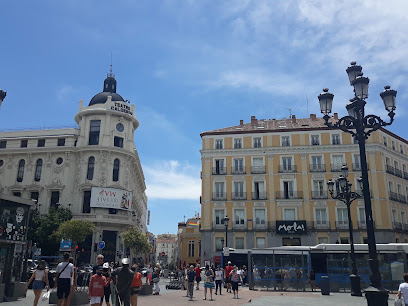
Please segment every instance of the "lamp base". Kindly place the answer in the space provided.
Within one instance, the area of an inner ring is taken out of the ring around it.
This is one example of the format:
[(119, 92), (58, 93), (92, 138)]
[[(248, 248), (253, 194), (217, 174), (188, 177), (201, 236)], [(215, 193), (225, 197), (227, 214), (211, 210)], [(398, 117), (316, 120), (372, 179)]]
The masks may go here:
[(361, 279), (359, 275), (352, 274), (350, 275), (351, 291), (351, 296), (362, 296), (360, 283), (360, 279)]
[(366, 297), (368, 306), (387, 306), (388, 304), (388, 296), (389, 298), (388, 292), (389, 291), (384, 288), (377, 288), (371, 285), (366, 289), (364, 290)]

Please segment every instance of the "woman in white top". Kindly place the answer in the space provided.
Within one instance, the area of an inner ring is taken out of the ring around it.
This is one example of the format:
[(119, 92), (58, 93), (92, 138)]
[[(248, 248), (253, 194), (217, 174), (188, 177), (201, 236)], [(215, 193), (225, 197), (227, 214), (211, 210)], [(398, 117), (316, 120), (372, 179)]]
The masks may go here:
[(406, 306), (407, 304), (408, 306), (408, 273), (405, 273), (403, 276), (403, 278), (405, 282), (400, 284), (398, 291), (398, 296), (399, 298), (403, 297)]
[(28, 289), (28, 287), (30, 283), (34, 280), (32, 288), (34, 292), (35, 297), (34, 301), (33, 306), (37, 305), (42, 292), (45, 287), (49, 290), (48, 273), (48, 271), (44, 268), (46, 268), (46, 264), (44, 260), (41, 260), (39, 264), (33, 274), (29, 280), (26, 285), (26, 292)]
[(219, 288), (220, 296), (221, 294), (222, 296), (221, 291), (223, 280), (223, 268), (222, 270), (218, 264), (215, 273), (215, 279), (216, 287), (215, 294), (217, 295), (218, 288)]

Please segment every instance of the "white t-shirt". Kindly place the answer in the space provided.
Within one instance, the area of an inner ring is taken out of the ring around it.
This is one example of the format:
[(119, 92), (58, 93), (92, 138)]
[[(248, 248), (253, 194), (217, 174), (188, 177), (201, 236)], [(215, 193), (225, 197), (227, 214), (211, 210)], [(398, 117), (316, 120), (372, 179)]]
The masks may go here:
[(408, 283), (404, 282), (405, 283), (401, 283), (399, 287), (398, 291), (401, 291), (402, 295), (402, 296), (404, 299), (404, 301), (408, 301)]
[[(57, 273), (61, 273), (59, 276), (59, 278), (63, 279), (64, 278), (70, 279), (71, 277), (71, 272), (73, 276), (74, 271), (74, 267), (73, 264), (65, 262), (63, 262), (57, 265), (56, 271)], [(69, 265), (66, 267), (67, 263)], [(62, 274), (61, 272), (62, 270)]]
[(215, 272), (215, 280), (222, 280), (223, 276), (223, 271), (219, 270), (218, 270), (216, 271)]

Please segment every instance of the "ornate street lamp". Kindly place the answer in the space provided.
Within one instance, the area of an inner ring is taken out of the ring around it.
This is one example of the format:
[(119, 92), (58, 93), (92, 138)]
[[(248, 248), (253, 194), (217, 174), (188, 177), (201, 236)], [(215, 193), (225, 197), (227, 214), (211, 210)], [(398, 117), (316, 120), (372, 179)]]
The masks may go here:
[(363, 187), (362, 190), (364, 198), (367, 229), (367, 234), (369, 253), (369, 262), (371, 273), (370, 278), (371, 284), (365, 291), (368, 305), (388, 305), (388, 291), (382, 287), (381, 275), (379, 271), (379, 262), (377, 256), (374, 225), (373, 224), (372, 209), (370, 195), (367, 165), (366, 154), (365, 141), (373, 131), (392, 124), (394, 119), (395, 102), (397, 91), (390, 89), (390, 86), (385, 86), (385, 90), (380, 95), (390, 118), (390, 122), (386, 122), (376, 115), (365, 115), (364, 110), (368, 93), (368, 89), (369, 79), (361, 75), (362, 67), (351, 61), (351, 66), (346, 69), (350, 83), (354, 88), (355, 96), (346, 107), (349, 115), (341, 118), (335, 123), (329, 122), (332, 104), (334, 95), (329, 93), (326, 88), (322, 94), (318, 96), (321, 110), (324, 115), (325, 124), (330, 127), (338, 129), (351, 134), (357, 140), (359, 145)]
[[(229, 220), (230, 220), (228, 216), (225, 216), (224, 220), (225, 230), (225, 248), (228, 248), (228, 226)], [(228, 262), (227, 257), (229, 256), (224, 256), (225, 258), (225, 263), (227, 263)]]
[(1, 106), (1, 105), (7, 94), (7, 92), (6, 92), (1, 89), (0, 90), (0, 108)]
[(354, 246), (353, 231), (350, 206), (352, 202), (356, 199), (361, 198), (361, 195), (355, 192), (351, 191), (352, 184), (347, 180), (348, 174), (348, 167), (344, 165), (341, 169), (342, 174), (337, 180), (339, 184), (341, 192), (334, 192), (334, 182), (331, 180), (328, 181), (328, 189), (331, 196), (334, 199), (340, 200), (346, 204), (348, 213), (348, 224), (350, 240), (351, 257), (352, 265), (352, 272), (350, 276), (351, 288), (351, 296), (361, 296), (360, 276), (358, 274), (355, 255)]

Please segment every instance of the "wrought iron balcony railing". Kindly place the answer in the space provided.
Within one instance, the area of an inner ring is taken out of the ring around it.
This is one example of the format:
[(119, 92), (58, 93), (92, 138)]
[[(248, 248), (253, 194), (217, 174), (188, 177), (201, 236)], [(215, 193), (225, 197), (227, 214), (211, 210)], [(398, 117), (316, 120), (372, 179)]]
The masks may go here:
[(276, 193), (276, 198), (279, 199), (303, 199), (303, 192), (299, 191), (279, 191), (277, 192)]
[(267, 193), (265, 192), (252, 192), (252, 200), (266, 200), (267, 198)]
[(312, 191), (311, 194), (312, 199), (327, 199), (328, 197), (328, 192), (326, 191)]
[(231, 174), (246, 174), (246, 170), (245, 167), (232, 167), (231, 170)]
[(214, 167), (212, 173), (214, 175), (225, 175), (227, 172), (226, 167)]
[(213, 194), (212, 200), (213, 199), (215, 201), (219, 201), (226, 200), (227, 198), (226, 192), (216, 192), (214, 193)]
[(247, 198), (247, 193), (245, 192), (233, 192), (231, 195), (232, 200), (246, 200)]
[(266, 167), (264, 166), (252, 166), (251, 169), (251, 173), (254, 174), (262, 174), (266, 173)]
[(325, 164), (310, 164), (310, 172), (325, 172), (326, 170)]
[(297, 172), (296, 167), (296, 165), (280, 165), (279, 168), (279, 172), (282, 173), (290, 173)]

